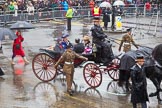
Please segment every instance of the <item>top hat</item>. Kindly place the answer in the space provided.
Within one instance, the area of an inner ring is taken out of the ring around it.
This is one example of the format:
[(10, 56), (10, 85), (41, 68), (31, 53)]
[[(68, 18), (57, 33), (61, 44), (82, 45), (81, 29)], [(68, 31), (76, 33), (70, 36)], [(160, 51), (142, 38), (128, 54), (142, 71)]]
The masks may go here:
[(129, 28), (125, 31), (130, 32), (131, 32), (132, 28)]
[(141, 55), (137, 55), (136, 60), (137, 61), (144, 61), (144, 57)]
[(65, 38), (69, 36), (69, 34), (64, 34), (63, 33), (62, 38)]

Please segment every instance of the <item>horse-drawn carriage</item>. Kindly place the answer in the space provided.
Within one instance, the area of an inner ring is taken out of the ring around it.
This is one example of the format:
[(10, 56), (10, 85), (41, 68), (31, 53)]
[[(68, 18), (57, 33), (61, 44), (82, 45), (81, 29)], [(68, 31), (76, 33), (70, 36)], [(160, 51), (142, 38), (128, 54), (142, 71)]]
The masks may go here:
[[(74, 64), (75, 68), (83, 65), (84, 63), (85, 65), (83, 68), (83, 75), (85, 80), (88, 85), (92, 87), (96, 87), (100, 86), (100, 85), (102, 81), (102, 73), (106, 73), (107, 72), (111, 79), (112, 78), (114, 80), (118, 80), (119, 70), (118, 72), (119, 65), (119, 61), (120, 61), (116, 55), (116, 57), (114, 56), (109, 58), (109, 62), (108, 62), (105, 64), (104, 64), (95, 60), (98, 60), (96, 59), (97, 57), (95, 53), (91, 53), (93, 54), (82, 54), (89, 59), (86, 62), (78, 58), (74, 60)], [(47, 82), (53, 80), (58, 74), (62, 74), (63, 72), (63, 64), (59, 65), (56, 70), (54, 67), (54, 65), (61, 55), (61, 53), (53, 51), (43, 49), (41, 52), (34, 56), (32, 63), (32, 67), (33, 71), (37, 78), (41, 80), (42, 81)], [(109, 53), (112, 53), (111, 55), (113, 55), (113, 52), (112, 51)], [(110, 50), (113, 50), (111, 48), (111, 44), (110, 46)], [(90, 62), (88, 61), (94, 61), (92, 62), (94, 63)]]

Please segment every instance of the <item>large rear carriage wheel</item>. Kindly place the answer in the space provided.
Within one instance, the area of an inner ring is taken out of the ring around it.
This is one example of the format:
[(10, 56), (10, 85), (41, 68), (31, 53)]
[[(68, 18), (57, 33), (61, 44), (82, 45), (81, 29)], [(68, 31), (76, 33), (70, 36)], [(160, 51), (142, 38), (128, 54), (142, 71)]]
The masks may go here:
[(93, 63), (89, 63), (84, 66), (83, 75), (85, 80), (88, 85), (94, 88), (100, 86), (100, 85), (102, 81), (102, 74), (99, 67)]
[(53, 58), (49, 56), (50, 55), (43, 53), (39, 53), (41, 54), (37, 54), (34, 58), (32, 62), (32, 67), (33, 71), (37, 78), (41, 80), (42, 81), (47, 82), (53, 80), (55, 78), (56, 74), (57, 73), (55, 67), (54, 69), (55, 60), (53, 60)]

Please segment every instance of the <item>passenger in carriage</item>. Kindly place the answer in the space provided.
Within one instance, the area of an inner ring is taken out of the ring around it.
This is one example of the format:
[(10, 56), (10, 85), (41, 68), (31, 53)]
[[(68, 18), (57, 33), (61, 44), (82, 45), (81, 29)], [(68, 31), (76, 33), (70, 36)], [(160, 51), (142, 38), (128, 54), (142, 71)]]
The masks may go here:
[(92, 45), (90, 41), (90, 37), (85, 35), (83, 38), (84, 46), (85, 47), (84, 50), (83, 54), (92, 54)]
[(77, 53), (81, 53), (80, 54), (84, 52), (84, 44), (80, 42), (80, 41), (79, 37), (78, 39), (75, 39), (75, 42), (73, 50), (74, 51)]
[(56, 45), (55, 46), (51, 46), (47, 48), (44, 49), (49, 50), (51, 50), (56, 52), (63, 53), (66, 49), (67, 45), (71, 44), (69, 45), (73, 46), (71, 42), (69, 41), (67, 37), (70, 36), (68, 34), (64, 34), (61, 38), (57, 38), (56, 41)]
[(138, 50), (138, 45), (135, 43), (133, 38), (131, 34), (131, 30), (132, 31), (130, 27), (128, 30), (127, 28), (127, 33), (123, 36), (121, 42), (119, 46), (119, 53), (121, 51), (122, 45), (123, 47), (123, 51), (126, 52), (130, 51), (131, 49), (131, 44), (133, 44)]
[(44, 49), (49, 50), (57, 52), (62, 53), (64, 52), (64, 49), (62, 45), (62, 38), (58, 38), (57, 37), (55, 46), (51, 45), (50, 47)]
[(63, 53), (64, 51), (64, 49), (62, 45), (62, 39), (61, 38), (57, 38), (57, 42), (55, 46), (54, 45), (53, 50), (56, 52)]
[(64, 34), (62, 37), (62, 45), (65, 50), (66, 50), (68, 44), (69, 45), (74, 46), (72, 44), (67, 37), (70, 35), (68, 34)]

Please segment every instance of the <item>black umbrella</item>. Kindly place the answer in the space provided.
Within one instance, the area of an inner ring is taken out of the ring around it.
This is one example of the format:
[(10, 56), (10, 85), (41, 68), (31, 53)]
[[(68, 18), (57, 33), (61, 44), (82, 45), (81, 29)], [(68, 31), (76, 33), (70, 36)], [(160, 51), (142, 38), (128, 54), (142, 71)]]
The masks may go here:
[(34, 27), (32, 24), (25, 21), (17, 21), (17, 22), (11, 25), (10, 29), (14, 30), (17, 29), (33, 29)]
[(15, 37), (17, 37), (13, 31), (7, 28), (1, 28), (0, 31), (0, 40), (3, 41), (1, 40), (6, 40), (10, 39), (13, 40), (17, 38)]

